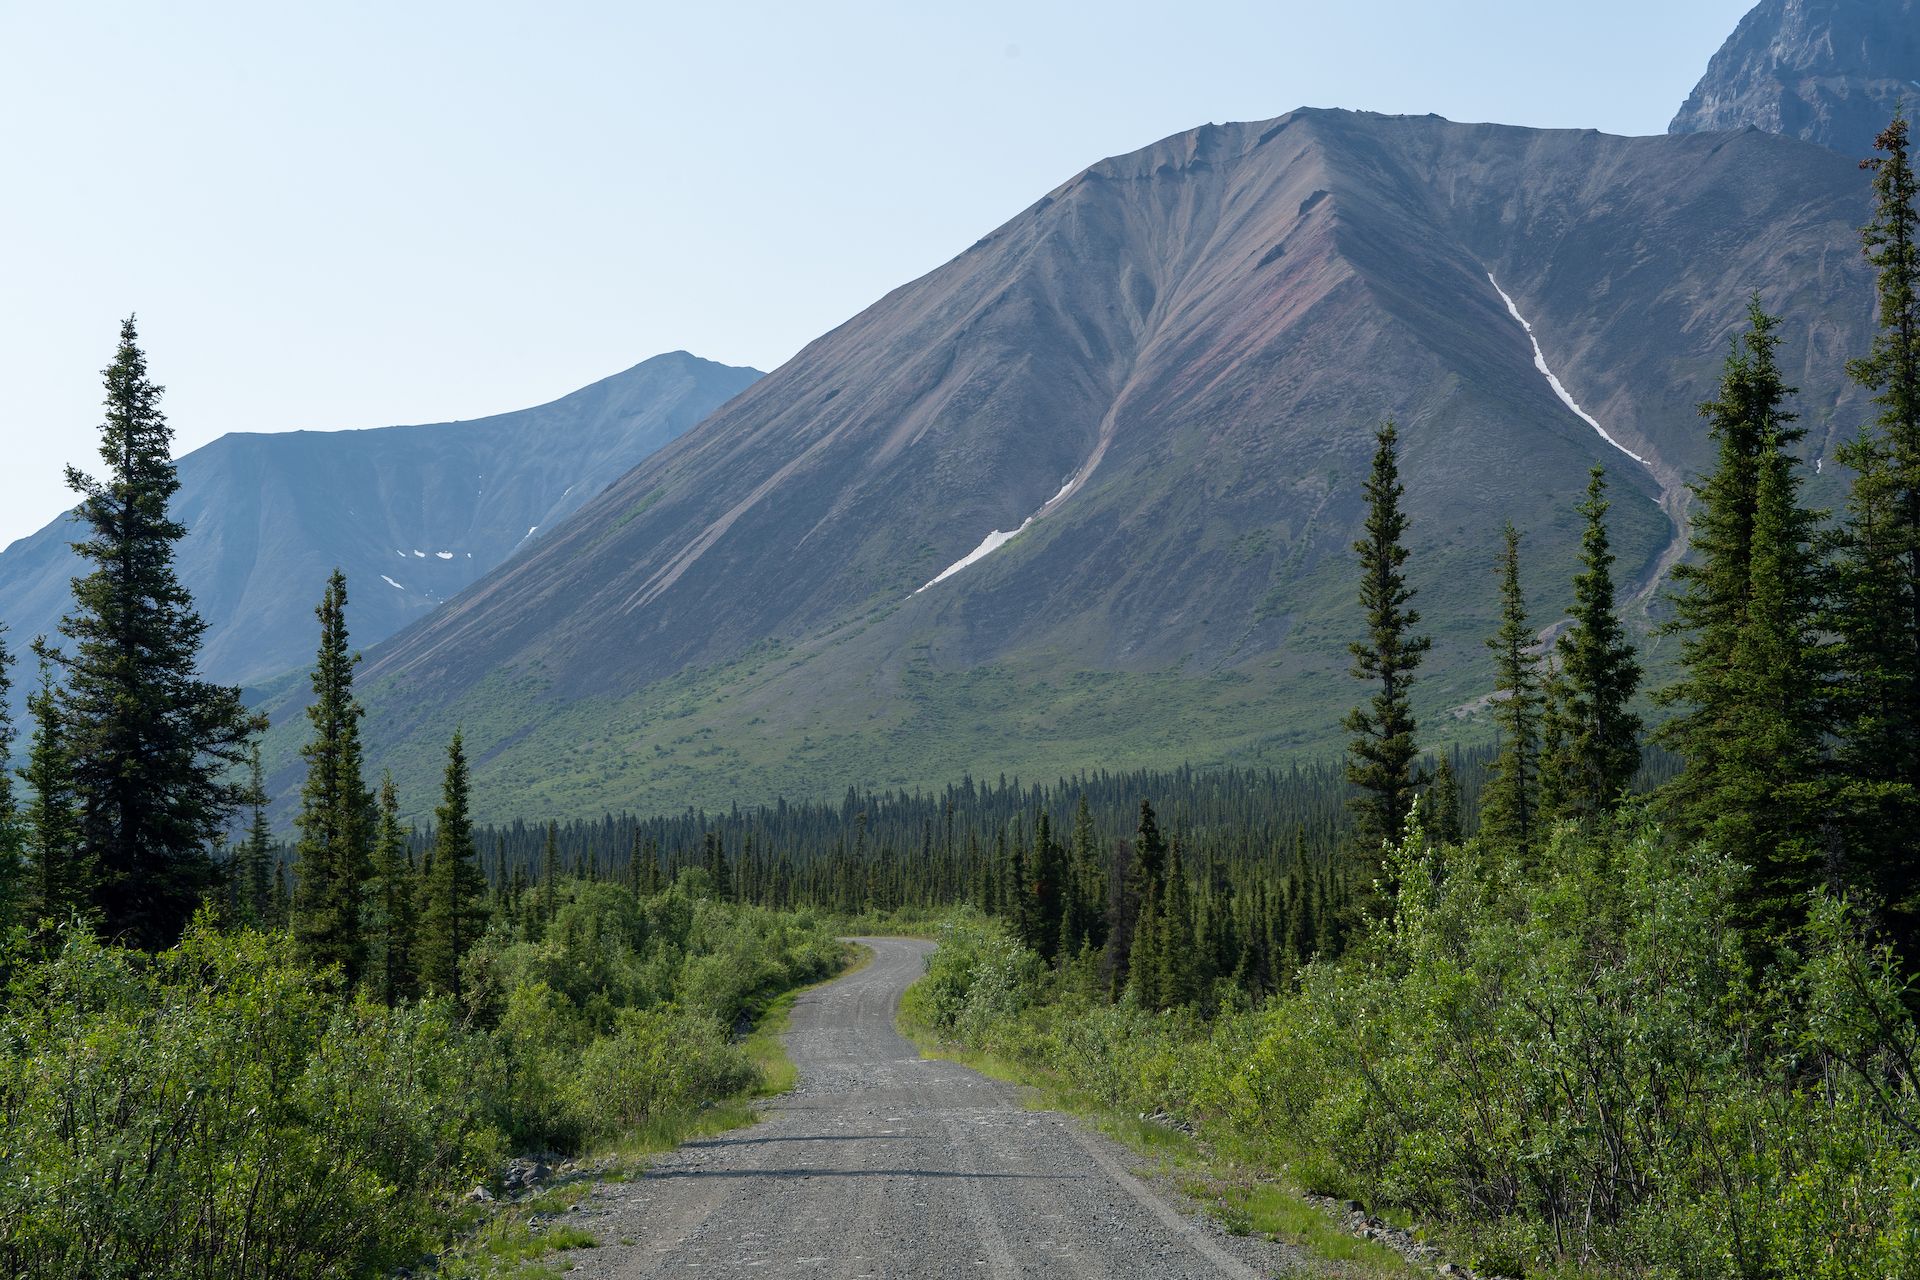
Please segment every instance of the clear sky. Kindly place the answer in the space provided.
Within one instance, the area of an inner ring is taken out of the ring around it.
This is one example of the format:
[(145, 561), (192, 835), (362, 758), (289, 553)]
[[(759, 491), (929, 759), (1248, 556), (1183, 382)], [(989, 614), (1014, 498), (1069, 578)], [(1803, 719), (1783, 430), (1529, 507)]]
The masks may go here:
[(0, 545), (34, 530), (68, 505), (61, 464), (93, 464), (103, 368), (122, 316), (135, 311), (183, 453), (227, 431), (359, 427), (473, 417), (539, 403), (667, 349), (769, 369), (888, 290), (935, 267), (1090, 163), (1208, 121), (1269, 118), (1303, 104), (1628, 133), (1659, 133), (1751, 0), (1388, 0), (1059, 4), (1042, 0), (870, 3), (429, 2), (312, 4), (0, 0)]

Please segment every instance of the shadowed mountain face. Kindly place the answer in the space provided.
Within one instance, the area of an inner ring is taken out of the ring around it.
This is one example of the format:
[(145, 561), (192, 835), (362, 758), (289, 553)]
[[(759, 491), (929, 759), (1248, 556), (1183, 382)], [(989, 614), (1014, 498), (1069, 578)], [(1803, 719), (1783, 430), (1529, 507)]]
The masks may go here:
[(1799, 141), (1756, 133), (1635, 139), (1308, 110), (1263, 123), (1204, 127), (1090, 168), (937, 271), (884, 297), (614, 484), (549, 537), (374, 653), (363, 675), (377, 749), (424, 797), (444, 735), (464, 724), (492, 814), (596, 811), (946, 779), (967, 771), (1271, 758), (1333, 748), (1353, 693), (1345, 647), (1357, 629), (1350, 558), (1375, 424), (1400, 419), (1421, 605), (1438, 642), (1418, 693), (1438, 737), (1466, 728), (1447, 715), (1485, 694), (1497, 527), (1509, 517), (1525, 531), (1528, 571), (1542, 625), (1562, 615), (1578, 535), (1573, 507), (1594, 462), (1611, 468), (1622, 577), (1644, 592), (1676, 553), (1679, 485), (1709, 454), (1695, 405), (1708, 394), (1751, 290), (1789, 317), (1787, 367), (1802, 387), (1810, 463), (1859, 421), (1842, 365), (1867, 340), (1872, 298), (1855, 231), (1868, 212), (1865, 178), (1847, 158)]
[(1865, 156), (1903, 100), (1911, 117), (1920, 99), (1920, 4), (1913, 0), (1764, 0), (1741, 21), (1669, 128), (1674, 133), (1734, 131), (1750, 127), (1812, 141), (1850, 155)]
[[(354, 642), (369, 646), (426, 614), (552, 528), (612, 481), (752, 382), (758, 374), (675, 353), (659, 356), (544, 406), (467, 422), (356, 431), (229, 434), (181, 458), (173, 515), (190, 529), (178, 552), (177, 569), (208, 626), (201, 662), (206, 675), (225, 682), (253, 681), (310, 661), (318, 638), (313, 612), (328, 574), (338, 565), (349, 577)], [(0, 553), (0, 613), (17, 648), (36, 633), (52, 634), (70, 605), (69, 582), (83, 567), (69, 548), (80, 532), (65, 516)]]

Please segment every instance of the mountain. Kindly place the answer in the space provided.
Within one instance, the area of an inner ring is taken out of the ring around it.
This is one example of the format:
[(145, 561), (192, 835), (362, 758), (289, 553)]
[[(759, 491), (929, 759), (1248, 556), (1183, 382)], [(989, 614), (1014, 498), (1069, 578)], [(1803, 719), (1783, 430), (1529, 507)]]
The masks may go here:
[(1358, 627), (1350, 553), (1375, 424), (1400, 419), (1421, 607), (1438, 642), (1416, 693), (1433, 738), (1482, 733), (1497, 526), (1510, 517), (1525, 531), (1526, 573), (1543, 626), (1564, 611), (1578, 530), (1573, 507), (1595, 462), (1611, 469), (1621, 570), (1641, 601), (1683, 546), (1683, 482), (1709, 455), (1696, 404), (1710, 392), (1751, 290), (1789, 317), (1786, 351), (1817, 466), (1863, 416), (1842, 369), (1870, 332), (1872, 294), (1855, 230), (1868, 214), (1867, 181), (1851, 160), (1806, 142), (1758, 133), (1641, 138), (1306, 109), (1268, 122), (1202, 127), (1091, 167), (940, 268), (882, 298), (619, 480), (542, 541), (374, 652), (361, 677), (374, 749), (424, 806), (446, 735), (464, 725), (485, 816), (584, 814), (945, 781), (965, 773), (1276, 759), (1337, 749), (1340, 716), (1356, 695), (1345, 647)]
[[(208, 626), (201, 663), (208, 676), (226, 682), (253, 682), (310, 661), (317, 638), (313, 613), (327, 575), (338, 565), (350, 579), (350, 623), (356, 644), (370, 645), (422, 617), (551, 529), (618, 477), (753, 382), (760, 375), (677, 352), (653, 358), (543, 406), (466, 422), (360, 430), (229, 434), (180, 458), (173, 514), (190, 529), (179, 548), (177, 569)], [(17, 648), (35, 634), (51, 634), (70, 605), (69, 581), (82, 568), (69, 546), (78, 535), (70, 514), (0, 552), (0, 613)]]
[(1904, 100), (1910, 117), (1920, 102), (1920, 0), (1763, 0), (1740, 23), (1669, 127), (1671, 133), (1724, 132), (1750, 127), (1804, 139), (1855, 156), (1870, 155), (1874, 141)]

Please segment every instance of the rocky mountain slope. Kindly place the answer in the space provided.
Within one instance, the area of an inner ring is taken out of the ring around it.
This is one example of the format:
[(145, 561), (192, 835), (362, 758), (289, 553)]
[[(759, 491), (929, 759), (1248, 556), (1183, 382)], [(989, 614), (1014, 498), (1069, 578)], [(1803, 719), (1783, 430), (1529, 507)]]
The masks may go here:
[(1674, 133), (1731, 131), (1750, 127), (1809, 140), (1854, 156), (1869, 155), (1874, 140), (1904, 100), (1910, 117), (1920, 105), (1920, 3), (1915, 0), (1763, 0), (1744, 19), (1719, 52), (1669, 128)]
[[(351, 431), (229, 434), (181, 458), (174, 515), (191, 530), (179, 549), (178, 570), (208, 625), (202, 668), (216, 680), (249, 683), (310, 661), (317, 636), (312, 610), (333, 567), (344, 568), (351, 586), (350, 619), (356, 644), (370, 645), (429, 613), (556, 525), (642, 459), (677, 437), (760, 375), (679, 353), (661, 355), (543, 406), (472, 421)], [(68, 516), (0, 552), (0, 612), (17, 648), (35, 634), (51, 634), (70, 605), (69, 581), (81, 566), (68, 548), (77, 535)]]
[(1418, 697), (1438, 736), (1486, 690), (1495, 531), (1510, 516), (1525, 532), (1528, 573), (1543, 623), (1560, 615), (1574, 556), (1574, 503), (1595, 461), (1612, 469), (1623, 574), (1645, 593), (1679, 547), (1680, 483), (1708, 454), (1694, 406), (1708, 391), (1752, 289), (1789, 317), (1786, 361), (1801, 387), (1813, 461), (1859, 420), (1841, 366), (1866, 341), (1872, 300), (1855, 233), (1867, 210), (1866, 180), (1849, 159), (1810, 143), (1757, 133), (1627, 138), (1326, 111), (1301, 111), (1267, 122), (1202, 127), (1088, 169), (941, 268), (881, 299), (614, 484), (553, 534), (375, 652), (363, 674), (377, 754), (426, 796), (446, 733), (464, 725), (491, 815), (667, 805), (950, 779), (964, 772), (1268, 758), (1333, 749), (1352, 691), (1344, 648), (1354, 631), (1350, 556), (1374, 425), (1389, 413), (1401, 420), (1422, 607), (1438, 641)]

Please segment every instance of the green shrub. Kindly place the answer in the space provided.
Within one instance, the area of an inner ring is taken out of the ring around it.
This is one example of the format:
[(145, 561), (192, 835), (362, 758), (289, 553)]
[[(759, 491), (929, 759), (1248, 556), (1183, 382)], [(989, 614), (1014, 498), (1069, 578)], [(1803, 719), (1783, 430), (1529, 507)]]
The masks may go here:
[(19, 966), (0, 1033), (0, 1260), (9, 1276), (172, 1277), (356, 1274), (409, 1258), (428, 1240), (436, 1205), (486, 1160), (493, 1146), (473, 1089), (474, 1046), (454, 1031), (443, 1005), (397, 1010), (341, 999), (328, 981), (300, 965), (286, 936), (216, 934), (201, 921), (177, 948), (150, 958), (108, 947), (75, 933), (52, 961)]
[(729, 1039), (725, 1025), (712, 1015), (667, 1008), (623, 1011), (613, 1034), (596, 1039), (581, 1056), (573, 1090), (581, 1113), (593, 1116), (596, 1136), (609, 1137), (642, 1125), (661, 1114), (687, 1110), (747, 1089), (755, 1082), (755, 1070), (746, 1053)]
[(1744, 869), (1710, 848), (1678, 849), (1654, 828), (1632, 820), (1588, 838), (1563, 830), (1532, 877), (1474, 846), (1433, 850), (1416, 834), (1396, 853), (1397, 908), (1342, 963), (1308, 965), (1289, 992), (1256, 1011), (1227, 1008), (1210, 1020), (1107, 1002), (1082, 974), (1044, 974), (1001, 925), (968, 916), (944, 934), (908, 1012), (962, 1042), (1047, 1068), (1100, 1101), (1126, 1111), (1168, 1110), (1286, 1163), (1306, 1189), (1405, 1208), (1452, 1234), (1457, 1253), (1485, 1273), (1515, 1275), (1580, 1268), (1619, 1276), (1830, 1279), (1920, 1275), (1920, 1034), (1910, 1013), (1915, 993), (1845, 904), (1817, 901), (1810, 930), (1758, 973), (1731, 920)]

